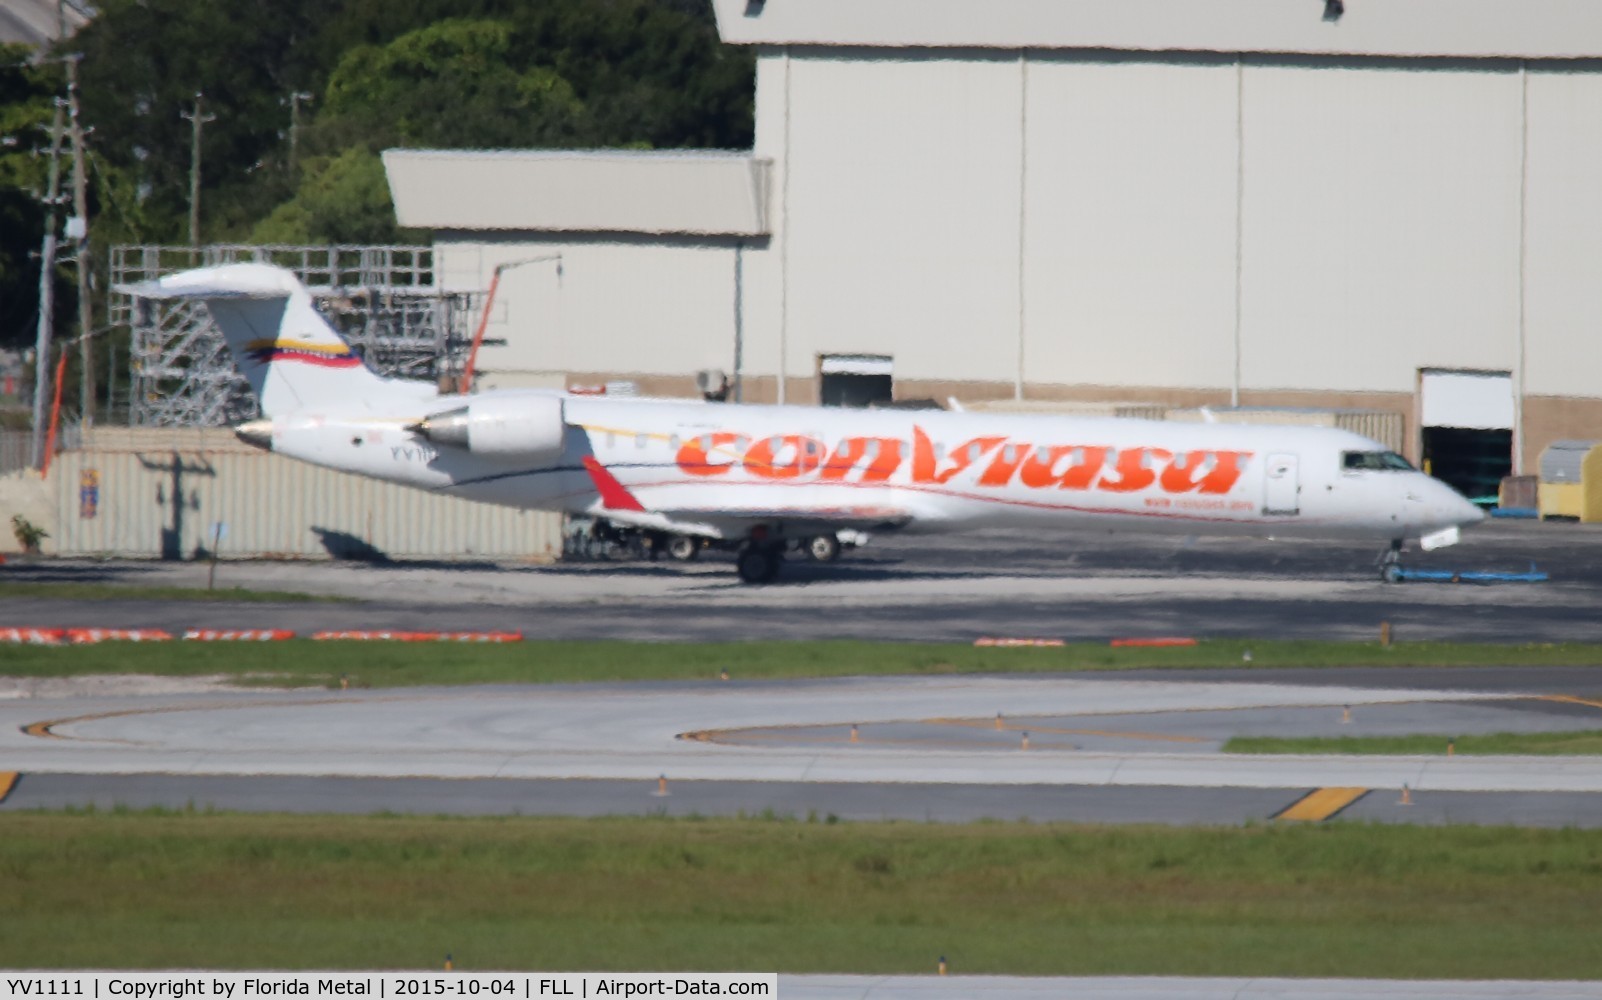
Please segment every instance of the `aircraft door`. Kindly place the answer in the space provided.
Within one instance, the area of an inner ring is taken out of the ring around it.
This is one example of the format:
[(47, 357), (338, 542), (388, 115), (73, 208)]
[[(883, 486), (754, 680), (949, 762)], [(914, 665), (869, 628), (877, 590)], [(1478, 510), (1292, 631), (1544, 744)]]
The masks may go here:
[(1272, 515), (1299, 514), (1299, 479), (1298, 456), (1291, 454), (1273, 454), (1268, 457), (1265, 469), (1265, 487), (1263, 507), (1264, 514)]

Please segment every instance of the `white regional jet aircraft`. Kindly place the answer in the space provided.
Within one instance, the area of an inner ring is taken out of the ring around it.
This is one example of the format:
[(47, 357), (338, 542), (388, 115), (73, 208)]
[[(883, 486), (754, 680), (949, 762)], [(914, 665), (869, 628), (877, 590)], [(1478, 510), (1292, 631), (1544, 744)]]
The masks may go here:
[(738, 576), (752, 584), (775, 579), (785, 547), (847, 529), (934, 531), (1000, 524), (1082, 526), (1129, 532), (1371, 540), (1386, 546), (1386, 570), (1407, 539), (1431, 548), (1457, 542), (1460, 528), (1484, 517), (1472, 503), (1373, 440), (1337, 429), (1204, 424), (1064, 416), (766, 406), (578, 396), (539, 390), (494, 390), (466, 396), (441, 395), (429, 384), (380, 377), (367, 368), (317, 312), (307, 289), (288, 271), (261, 264), (235, 264), (187, 271), (123, 290), (140, 297), (195, 297), (206, 303), (267, 416), (236, 429), (244, 440), (314, 464), (490, 503), (587, 515), (644, 531), (738, 547)]

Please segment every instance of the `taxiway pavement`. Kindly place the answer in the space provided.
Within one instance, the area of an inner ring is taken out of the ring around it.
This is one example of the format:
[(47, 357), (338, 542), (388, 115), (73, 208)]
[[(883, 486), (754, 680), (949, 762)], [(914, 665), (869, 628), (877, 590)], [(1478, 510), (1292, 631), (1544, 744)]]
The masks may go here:
[[(1233, 727), (1283, 736), (1310, 731), (1387, 731), (1424, 725), (1455, 733), (1521, 728), (1532, 731), (1602, 726), (1602, 705), (1547, 700), (1540, 674), (1521, 676), (1527, 690), (1510, 692), (1517, 671), (1482, 671), (1492, 690), (1347, 686), (1336, 671), (1323, 671), (1326, 684), (1089, 677), (977, 677), (535, 686), (340, 692), (229, 692), (216, 694), (16, 699), (0, 703), (0, 768), (25, 775), (4, 808), (68, 804), (183, 805), (316, 811), (337, 797), (383, 811), (410, 797), (418, 811), (520, 811), (569, 814), (684, 812), (932, 819), (1016, 818), (1234, 823), (1271, 817), (1312, 789), (1335, 787), (1374, 790), (1345, 808), (1348, 815), (1392, 821), (1595, 825), (1602, 814), (1602, 768), (1584, 757), (1253, 756), (1218, 753), (1218, 741)], [(1086, 738), (1127, 742), (1118, 750), (1083, 750)], [(1022, 746), (1024, 726), (1035, 726), (1037, 743)], [(1400, 804), (1405, 785), (1414, 805)]]
[(207, 567), (202, 563), (72, 560), (12, 561), (0, 570), (0, 579), (103, 582), (130, 586), (128, 598), (88, 602), (29, 597), (9, 597), (0, 613), (4, 625), (95, 627), (342, 629), (367, 628), (520, 629), (532, 638), (610, 638), (687, 641), (832, 637), (924, 641), (969, 641), (981, 635), (1041, 636), (1078, 639), (1165, 635), (1348, 639), (1375, 637), (1381, 621), (1391, 622), (1396, 638), (1502, 641), (1602, 641), (1602, 526), (1499, 521), (1467, 531), (1463, 545), (1408, 557), (1411, 564), (1430, 568), (1524, 571), (1537, 564), (1552, 580), (1536, 584), (1381, 583), (1370, 547), (1324, 543), (1205, 539), (1153, 539), (1101, 533), (992, 530), (944, 536), (883, 536), (832, 565), (790, 559), (780, 583), (756, 588), (738, 584), (727, 556), (689, 564), (634, 562), (565, 563), (547, 566), (516, 562), (382, 563), (224, 562), (217, 571), (220, 587), (297, 591), (346, 598), (354, 603), (293, 604), (141, 601), (136, 587), (205, 586)]

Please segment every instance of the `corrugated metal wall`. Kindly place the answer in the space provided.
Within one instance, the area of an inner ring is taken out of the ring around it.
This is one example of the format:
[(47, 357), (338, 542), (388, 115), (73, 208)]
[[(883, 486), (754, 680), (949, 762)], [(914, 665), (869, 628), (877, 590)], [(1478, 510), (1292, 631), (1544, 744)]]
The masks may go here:
[(86, 448), (59, 454), (49, 476), (56, 486), (58, 511), (50, 550), (61, 555), (108, 555), (150, 558), (190, 558), (210, 551), (213, 524), (227, 525), (218, 550), (223, 558), (555, 558), (560, 554), (562, 518), (558, 514), (510, 509), (450, 498), (320, 468), (243, 446), (225, 429), (110, 429), (93, 432)]

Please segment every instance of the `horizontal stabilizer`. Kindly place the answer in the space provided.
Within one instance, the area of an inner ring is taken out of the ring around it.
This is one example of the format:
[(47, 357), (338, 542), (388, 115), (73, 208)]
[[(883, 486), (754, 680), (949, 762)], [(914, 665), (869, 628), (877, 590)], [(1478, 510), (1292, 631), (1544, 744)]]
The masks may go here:
[(140, 283), (116, 285), (117, 291), (139, 298), (164, 299), (187, 298), (216, 299), (265, 299), (289, 297), (302, 287), (292, 273), (278, 268), (256, 264), (232, 264), (191, 270)]

